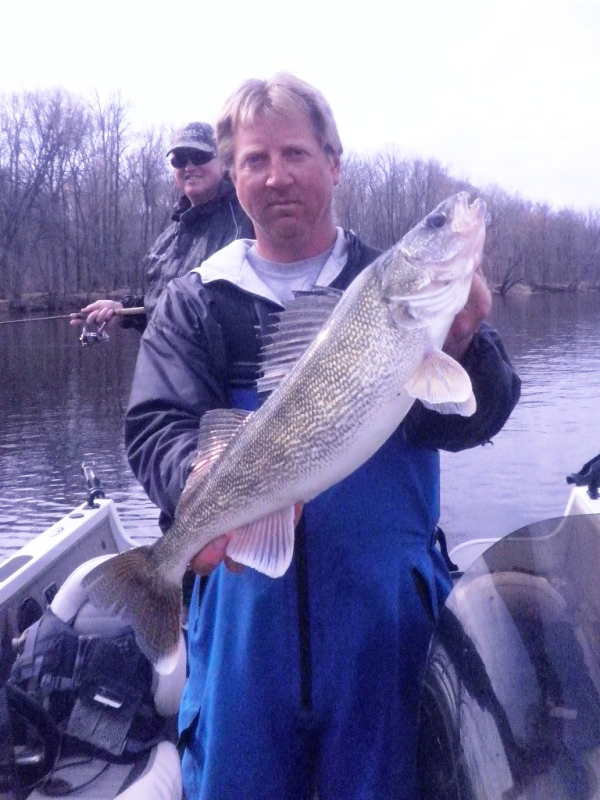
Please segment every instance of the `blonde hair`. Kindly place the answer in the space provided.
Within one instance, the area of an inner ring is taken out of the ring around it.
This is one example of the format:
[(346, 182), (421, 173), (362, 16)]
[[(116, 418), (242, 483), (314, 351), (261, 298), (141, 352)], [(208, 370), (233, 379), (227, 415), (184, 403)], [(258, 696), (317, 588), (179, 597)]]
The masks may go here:
[(323, 95), (311, 85), (288, 73), (278, 73), (268, 80), (250, 79), (242, 83), (225, 103), (215, 129), (220, 162), (229, 170), (233, 168), (235, 152), (235, 133), (239, 126), (254, 123), (258, 117), (263, 115), (288, 116), (299, 113), (303, 114), (312, 124), (316, 138), (328, 156), (336, 160), (341, 157), (343, 149), (331, 108)]

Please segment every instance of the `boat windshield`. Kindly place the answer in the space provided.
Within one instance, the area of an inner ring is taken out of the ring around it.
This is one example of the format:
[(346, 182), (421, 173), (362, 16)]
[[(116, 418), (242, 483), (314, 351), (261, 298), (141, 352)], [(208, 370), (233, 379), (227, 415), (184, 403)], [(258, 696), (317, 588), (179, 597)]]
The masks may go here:
[(431, 645), (424, 677), (419, 726), (419, 770), (423, 800), (526, 800), (544, 798), (562, 800), (600, 800), (600, 515), (579, 515), (545, 521), (521, 529), (497, 542), (472, 564), (456, 584), (440, 616)]

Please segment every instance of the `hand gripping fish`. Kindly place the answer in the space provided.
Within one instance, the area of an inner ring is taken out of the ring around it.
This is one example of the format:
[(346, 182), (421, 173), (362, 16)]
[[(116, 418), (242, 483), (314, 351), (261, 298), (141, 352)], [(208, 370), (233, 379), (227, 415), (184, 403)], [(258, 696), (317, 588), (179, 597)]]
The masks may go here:
[[(416, 399), (442, 413), (472, 414), (476, 408), (470, 380), (464, 369), (441, 349), (453, 320), (467, 300), (473, 273), (480, 262), (485, 234), (485, 203), (478, 198), (470, 207), (466, 191), (446, 199), (398, 243), (361, 272), (342, 295), (327, 289), (298, 297), (281, 316), (281, 324), (265, 351), (265, 363), (258, 391), (273, 391), (263, 405), (253, 413), (225, 409), (206, 412), (200, 424), (199, 452), (179, 502), (171, 529), (154, 544), (135, 548), (103, 563), (90, 572), (85, 582), (92, 604), (119, 612), (132, 625), (140, 648), (160, 672), (170, 672), (176, 655), (181, 619), (181, 579), (190, 560), (209, 542), (223, 533), (236, 530), (226, 550), (232, 559), (274, 577), (282, 576), (291, 562), (294, 541), (293, 504), (307, 502), (350, 474), (372, 456), (396, 429)], [(323, 307), (329, 317), (323, 323)]]

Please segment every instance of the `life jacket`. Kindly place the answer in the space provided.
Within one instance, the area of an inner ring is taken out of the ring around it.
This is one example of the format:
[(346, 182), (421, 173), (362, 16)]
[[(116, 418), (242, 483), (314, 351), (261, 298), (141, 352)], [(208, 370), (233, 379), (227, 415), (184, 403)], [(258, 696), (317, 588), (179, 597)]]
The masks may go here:
[(40, 719), (50, 718), (60, 735), (62, 756), (68, 751), (91, 754), (112, 761), (129, 762), (165, 738), (165, 719), (156, 712), (152, 691), (153, 672), (150, 663), (138, 648), (132, 629), (126, 626), (99, 634), (80, 635), (48, 609), (40, 619), (26, 630), (19, 641), (17, 657), (12, 667), (7, 687), (17, 690), (10, 700), (18, 709), (20, 692), (40, 711)]

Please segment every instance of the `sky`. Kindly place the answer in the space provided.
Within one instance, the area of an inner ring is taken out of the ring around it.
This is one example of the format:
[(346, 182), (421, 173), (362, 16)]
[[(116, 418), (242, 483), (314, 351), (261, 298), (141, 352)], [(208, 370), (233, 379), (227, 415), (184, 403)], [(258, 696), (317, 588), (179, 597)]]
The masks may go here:
[(600, 208), (600, 0), (504, 0), (498, 4), (477, 0), (371, 0), (341, 3), (336, 0), (303, 0), (299, 3), (266, 0), (172, 3), (132, 0), (83, 3), (70, 0), (30, 0), (3, 5), (0, 56), (0, 94), (58, 87), (81, 96), (106, 98), (117, 92), (131, 104), (130, 118), (134, 127), (179, 127), (192, 120), (215, 122), (223, 102), (245, 78), (266, 78), (284, 69), (320, 88), (332, 106), (346, 153), (371, 154), (393, 146), (404, 157), (436, 158), (455, 178), (466, 179), (482, 188), (495, 184), (510, 194), (558, 208), (569, 207), (581, 212)]

